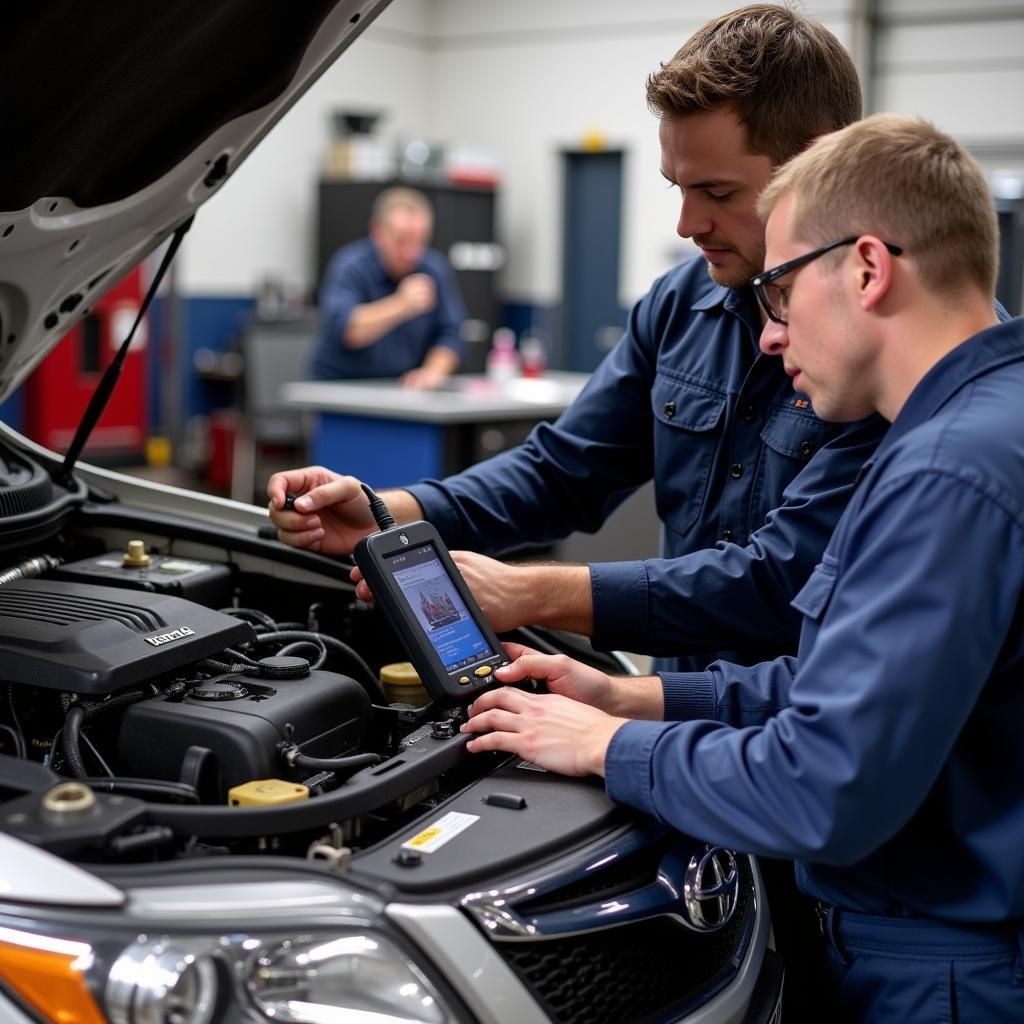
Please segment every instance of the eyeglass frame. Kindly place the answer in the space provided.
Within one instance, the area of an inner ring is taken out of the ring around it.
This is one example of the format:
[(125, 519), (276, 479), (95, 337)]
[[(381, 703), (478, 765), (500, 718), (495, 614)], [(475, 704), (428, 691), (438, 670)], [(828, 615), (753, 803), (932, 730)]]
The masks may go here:
[[(787, 326), (788, 321), (774, 312), (763, 288), (808, 263), (841, 246), (856, 243), (861, 235), (845, 238), (826, 245), (763, 272), (751, 279), (751, 286), (760, 305), (771, 321)], [(904, 251), (902, 247), (886, 242), (885, 247), (893, 256), (900, 256)]]

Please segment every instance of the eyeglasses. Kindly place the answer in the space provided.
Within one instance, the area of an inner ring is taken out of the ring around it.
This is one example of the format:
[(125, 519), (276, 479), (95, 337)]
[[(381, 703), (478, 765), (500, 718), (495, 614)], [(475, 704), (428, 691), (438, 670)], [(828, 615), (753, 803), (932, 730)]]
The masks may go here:
[[(787, 324), (787, 314), (789, 286), (781, 287), (774, 282), (808, 263), (841, 246), (855, 243), (860, 236), (851, 236), (829, 244), (802, 255), (755, 276), (751, 281), (751, 285), (759, 302), (771, 320), (782, 325)], [(903, 254), (903, 248), (889, 243), (884, 243), (887, 249), (894, 257)]]

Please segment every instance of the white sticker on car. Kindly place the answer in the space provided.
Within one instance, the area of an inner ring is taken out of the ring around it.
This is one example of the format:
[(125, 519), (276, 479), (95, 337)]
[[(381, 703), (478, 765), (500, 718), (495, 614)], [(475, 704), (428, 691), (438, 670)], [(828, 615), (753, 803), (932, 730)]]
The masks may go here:
[(413, 837), (402, 844), (403, 848), (417, 850), (424, 853), (430, 853), (435, 851), (479, 820), (479, 816), (465, 813), (452, 811), (446, 814)]

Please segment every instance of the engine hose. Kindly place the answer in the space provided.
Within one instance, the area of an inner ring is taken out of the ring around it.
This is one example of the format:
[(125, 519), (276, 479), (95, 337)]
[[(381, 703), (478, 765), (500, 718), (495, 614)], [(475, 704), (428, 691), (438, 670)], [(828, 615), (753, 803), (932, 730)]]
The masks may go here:
[(77, 701), (69, 706), (61, 733), (64, 758), (73, 778), (83, 778), (87, 775), (81, 753), (81, 729), (85, 720), (102, 713), (138, 702), (149, 695), (144, 691), (129, 691), (110, 697), (105, 701), (86, 706)]
[(219, 675), (240, 673), (255, 666), (255, 663), (249, 661), (241, 662), (223, 662), (214, 658), (206, 658), (196, 664), (196, 669), (202, 672), (210, 672)]
[(279, 628), (276, 622), (267, 614), (257, 609), (247, 608), (235, 608), (230, 607), (218, 609), (221, 613), (245, 620), (255, 622), (269, 631), (275, 631)]
[(336, 758), (317, 758), (291, 751), (285, 754), (285, 761), (296, 767), (316, 771), (328, 770), (334, 773), (339, 780), (344, 780), (363, 768), (378, 764), (383, 760), (382, 756), (374, 753), (366, 753)]
[(311, 640), (307, 641), (303, 640), (288, 644), (277, 651), (277, 656), (281, 657), (288, 656), (298, 656), (295, 651), (300, 651), (305, 648), (313, 648), (317, 653), (315, 659), (307, 659), (310, 669), (315, 670), (320, 668), (326, 659), (328, 654), (326, 646)]
[(258, 635), (255, 642), (259, 645), (272, 642), (282, 642), (311, 641), (318, 643), (343, 656), (357, 669), (362, 678), (359, 680), (367, 691), (372, 703), (387, 704), (388, 701), (380, 682), (363, 658), (350, 646), (326, 634), (301, 631), (277, 631), (279, 632)]
[(245, 653), (232, 648), (226, 648), (220, 653), (228, 655), (234, 658), (250, 667), (256, 667), (257, 661)]
[(77, 779), (83, 778), (87, 775), (80, 749), (80, 736), (82, 724), (85, 718), (86, 710), (82, 705), (76, 703), (69, 708), (65, 719), (62, 733), (64, 758), (71, 775)]
[(60, 565), (62, 560), (48, 555), (36, 556), (0, 572), (0, 585), (22, 579), (34, 577)]
[(172, 800), (179, 803), (199, 804), (200, 800), (195, 787), (183, 782), (123, 777), (83, 777), (78, 778), (84, 784), (95, 790), (139, 797), (153, 797)]

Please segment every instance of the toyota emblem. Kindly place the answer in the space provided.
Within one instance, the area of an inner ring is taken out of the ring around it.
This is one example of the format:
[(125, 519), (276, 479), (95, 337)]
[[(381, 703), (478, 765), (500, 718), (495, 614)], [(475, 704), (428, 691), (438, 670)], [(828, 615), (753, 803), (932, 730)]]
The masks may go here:
[(684, 903), (689, 923), (698, 931), (715, 931), (727, 924), (731, 918), (739, 901), (739, 876), (736, 860), (732, 853), (720, 847), (705, 846), (703, 852), (692, 856), (686, 869), (684, 883)]

